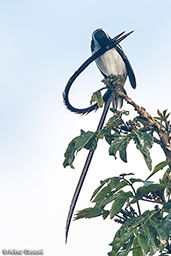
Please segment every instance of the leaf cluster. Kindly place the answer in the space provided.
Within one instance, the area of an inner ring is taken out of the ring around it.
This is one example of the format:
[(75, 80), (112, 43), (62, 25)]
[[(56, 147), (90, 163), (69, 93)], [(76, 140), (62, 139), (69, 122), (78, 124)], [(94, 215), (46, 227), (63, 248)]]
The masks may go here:
[[(109, 155), (114, 156), (115, 160), (118, 156), (125, 164), (128, 160), (128, 146), (131, 141), (135, 144), (136, 148), (142, 155), (148, 168), (152, 172), (148, 175), (146, 180), (142, 180), (138, 178), (134, 178), (132, 173), (126, 174), (121, 174), (120, 176), (108, 178), (100, 182), (99, 186), (94, 192), (91, 198), (91, 202), (95, 205), (92, 207), (86, 208), (78, 212), (75, 216), (76, 220), (83, 218), (92, 218), (102, 216), (103, 219), (109, 218), (120, 224), (120, 228), (115, 233), (113, 240), (110, 244), (112, 248), (108, 256), (127, 256), (131, 251), (133, 256), (143, 256), (147, 255), (151, 256), (158, 252), (160, 256), (166, 256), (171, 254), (171, 168), (167, 158), (152, 168), (152, 161), (150, 151), (155, 142), (159, 144), (163, 150), (162, 144), (155, 137), (155, 127), (149, 125), (143, 117), (139, 116), (127, 121), (129, 112), (124, 110), (120, 111), (113, 108), (111, 110), (113, 115), (108, 121), (102, 130), (98, 132), (86, 131), (81, 130), (80, 135), (74, 138), (69, 144), (65, 154), (64, 167), (69, 166), (74, 169), (73, 163), (76, 155), (80, 150), (85, 149), (95, 151), (99, 139), (104, 139), (109, 146)], [(167, 138), (169, 138), (171, 131), (171, 127), (167, 110), (161, 112), (158, 110), (158, 116), (154, 118), (163, 127), (163, 131), (167, 133)], [(103, 104), (103, 100), (100, 90), (92, 95), (91, 103), (96, 101), (100, 108)], [(166, 171), (157, 184), (148, 180), (163, 169)], [(153, 210), (142, 211), (142, 204), (144, 201), (154, 205)]]
[(69, 144), (67, 149), (64, 155), (65, 157), (64, 164), (63, 162), (64, 167), (71, 166), (69, 167), (73, 168), (73, 162), (75, 158), (76, 153), (80, 151), (80, 150), (84, 148), (92, 151), (96, 149), (97, 145), (98, 139), (105, 139), (109, 145), (109, 155), (113, 155), (116, 159), (116, 155), (119, 154), (120, 159), (125, 162), (127, 162), (127, 150), (128, 144), (132, 141), (135, 143), (136, 147), (140, 152), (142, 154), (145, 161), (147, 165), (150, 170), (152, 169), (152, 162), (149, 150), (152, 148), (154, 140), (153, 137), (153, 131), (143, 125), (143, 121), (138, 118), (125, 122), (123, 116), (130, 114), (128, 111), (120, 111), (112, 108), (113, 115), (108, 121), (104, 128), (99, 132), (94, 132), (90, 131), (86, 132), (82, 130), (79, 136), (75, 137)]
[(153, 118), (155, 118), (155, 119), (161, 123), (167, 132), (170, 137), (171, 131), (171, 124), (169, 119), (170, 113), (169, 114), (167, 109), (165, 110), (162, 112), (161, 113), (158, 109), (157, 112), (158, 116)]
[(128, 115), (130, 113), (127, 111), (121, 111), (114, 109), (112, 109), (113, 113), (113, 115), (109, 120), (104, 128), (98, 134), (99, 138), (103, 138), (104, 137), (110, 146), (109, 149), (109, 154), (114, 156), (115, 158), (118, 152), (120, 157), (122, 161), (127, 162), (127, 150), (128, 144), (132, 141), (135, 143), (136, 147), (140, 152), (142, 154), (145, 161), (147, 165), (150, 170), (152, 169), (152, 162), (149, 149), (151, 149), (153, 145), (154, 140), (153, 139), (153, 131), (150, 129), (144, 126), (143, 122), (144, 121), (137, 117), (132, 120), (125, 122), (123, 117), (124, 115)]
[[(112, 250), (109, 254), (109, 256), (126, 256), (131, 250), (134, 256), (142, 255), (154, 255), (158, 251), (162, 251), (165, 249), (169, 252), (171, 230), (171, 200), (162, 204), (162, 196), (164, 190), (171, 186), (171, 184), (154, 184), (151, 182), (138, 179), (132, 177), (128, 179), (127, 176), (132, 174), (122, 174), (118, 177), (109, 178), (100, 182), (100, 186), (95, 190), (91, 198), (92, 203), (95, 203), (94, 207), (87, 208), (80, 211), (76, 214), (75, 219), (88, 218), (92, 218), (100, 216), (104, 219), (108, 217), (121, 224), (122, 224), (118, 231), (117, 231), (111, 244)], [(156, 204), (154, 210), (150, 211), (145, 211), (142, 215), (139, 207), (140, 201), (145, 200), (153, 193), (153, 200), (150, 202), (158, 203), (159, 198), (162, 206), (160, 209)], [(135, 183), (141, 183), (141, 185), (136, 191), (134, 188)], [(137, 203), (138, 207), (135, 207)], [(167, 255), (166, 253), (161, 255)]]

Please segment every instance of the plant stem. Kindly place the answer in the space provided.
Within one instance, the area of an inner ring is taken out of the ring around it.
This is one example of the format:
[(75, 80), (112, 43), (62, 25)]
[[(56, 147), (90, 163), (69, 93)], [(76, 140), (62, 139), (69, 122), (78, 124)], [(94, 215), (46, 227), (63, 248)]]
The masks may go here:
[[(128, 181), (128, 183), (131, 187), (133, 191), (135, 198), (136, 198), (136, 193), (135, 189), (134, 188), (132, 183), (128, 180), (124, 178), (123, 178), (127, 183)], [(139, 203), (139, 201), (137, 199), (136, 200), (137, 206), (139, 215), (141, 215), (141, 211)]]

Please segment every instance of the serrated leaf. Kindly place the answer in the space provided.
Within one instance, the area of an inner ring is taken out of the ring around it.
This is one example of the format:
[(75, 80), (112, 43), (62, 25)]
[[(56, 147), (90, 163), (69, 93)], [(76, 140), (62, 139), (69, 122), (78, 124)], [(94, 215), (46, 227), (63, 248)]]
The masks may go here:
[(110, 212), (110, 218), (112, 218), (117, 214), (119, 213), (125, 203), (128, 199), (129, 198), (133, 196), (132, 192), (128, 191), (130, 192), (125, 192), (121, 190), (122, 191), (119, 191), (115, 200), (112, 205)]
[(75, 220), (77, 220), (83, 218), (92, 218), (97, 217), (101, 215), (102, 215), (103, 210), (96, 205), (94, 206), (96, 207), (90, 208), (92, 207), (86, 208), (80, 211), (76, 214), (75, 215), (74, 221)]
[(156, 173), (160, 170), (161, 170), (167, 165), (167, 161), (163, 161), (161, 162), (155, 166), (153, 171), (152, 172), (148, 177), (147, 180), (150, 178)]
[(104, 104), (103, 98), (101, 92), (102, 91), (97, 90), (99, 91), (94, 92), (91, 98), (90, 104), (92, 105), (93, 102), (97, 102), (98, 107), (101, 108), (103, 107), (103, 102)]

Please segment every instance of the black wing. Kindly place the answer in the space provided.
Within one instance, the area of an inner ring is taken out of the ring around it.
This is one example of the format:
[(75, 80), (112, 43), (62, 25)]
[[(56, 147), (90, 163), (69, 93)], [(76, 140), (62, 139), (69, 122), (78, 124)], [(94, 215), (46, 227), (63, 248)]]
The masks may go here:
[(122, 58), (125, 64), (127, 72), (131, 86), (135, 89), (136, 87), (136, 80), (134, 72), (130, 63), (127, 57), (124, 53), (122, 49), (122, 48), (117, 45), (116, 48), (115, 48)]

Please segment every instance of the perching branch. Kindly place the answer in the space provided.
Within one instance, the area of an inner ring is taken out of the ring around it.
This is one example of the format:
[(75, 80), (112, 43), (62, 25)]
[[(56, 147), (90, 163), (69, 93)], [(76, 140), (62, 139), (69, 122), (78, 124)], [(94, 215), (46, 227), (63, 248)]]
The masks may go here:
[[(127, 103), (133, 106), (135, 110), (144, 121), (146, 123), (147, 127), (150, 127), (154, 129), (154, 130), (158, 135), (160, 139), (161, 140), (154, 139), (154, 142), (161, 145), (166, 157), (166, 160), (170, 168), (171, 168), (171, 145), (170, 141), (171, 139), (169, 135), (170, 135), (170, 131), (169, 133), (164, 126), (156, 120), (148, 113), (144, 107), (141, 107), (132, 100), (120, 86), (119, 84), (119, 80), (116, 81), (116, 77), (115, 76), (111, 76), (106, 79), (103, 80), (103, 81), (111, 90), (115, 90)], [(111, 86), (112, 82), (114, 84), (116, 84)]]

